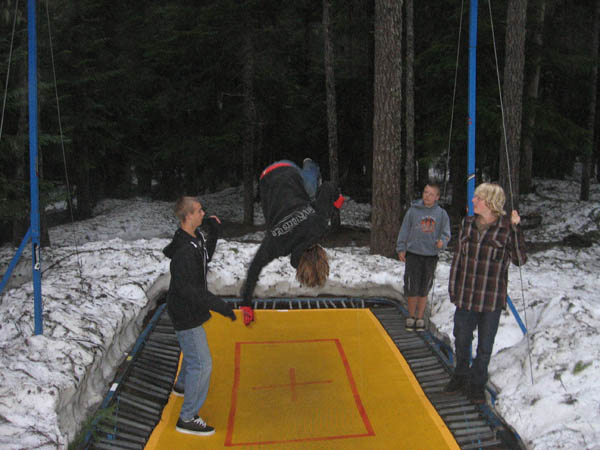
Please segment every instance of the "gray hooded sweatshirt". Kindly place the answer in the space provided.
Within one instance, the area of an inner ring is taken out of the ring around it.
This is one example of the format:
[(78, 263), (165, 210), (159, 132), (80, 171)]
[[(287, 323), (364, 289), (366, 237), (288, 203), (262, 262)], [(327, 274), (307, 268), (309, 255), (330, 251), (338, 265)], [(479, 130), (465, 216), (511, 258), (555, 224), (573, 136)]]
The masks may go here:
[[(445, 210), (436, 203), (431, 207), (426, 207), (421, 199), (414, 202), (407, 212), (404, 218), (398, 235), (396, 249), (397, 252), (408, 252), (419, 255), (428, 256), (435, 256), (447, 247), (451, 235), (450, 230), (450, 223), (448, 215)], [(442, 249), (438, 249), (434, 243), (440, 239), (443, 243)]]

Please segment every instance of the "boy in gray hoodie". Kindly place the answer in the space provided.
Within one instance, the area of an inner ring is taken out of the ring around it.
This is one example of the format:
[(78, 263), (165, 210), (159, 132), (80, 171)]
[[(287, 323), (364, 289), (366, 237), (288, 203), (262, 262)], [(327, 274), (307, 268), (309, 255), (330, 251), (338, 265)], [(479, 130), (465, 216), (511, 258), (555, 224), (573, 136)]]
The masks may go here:
[(439, 252), (446, 248), (450, 239), (450, 224), (448, 215), (444, 209), (437, 204), (440, 197), (440, 189), (438, 185), (433, 183), (428, 183), (425, 187), (421, 199), (414, 202), (405, 215), (398, 235), (396, 249), (400, 261), (405, 262), (404, 287), (404, 293), (407, 298), (408, 314), (406, 321), (406, 331), (424, 331), (425, 325), (423, 317), (425, 310), (427, 296), (432, 286)]

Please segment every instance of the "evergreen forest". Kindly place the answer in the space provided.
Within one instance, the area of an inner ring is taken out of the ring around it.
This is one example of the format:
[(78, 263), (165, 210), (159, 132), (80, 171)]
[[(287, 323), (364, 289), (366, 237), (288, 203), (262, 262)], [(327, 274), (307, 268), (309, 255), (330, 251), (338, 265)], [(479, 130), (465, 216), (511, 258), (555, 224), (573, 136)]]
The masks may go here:
[[(464, 209), (468, 128), (469, 0), (416, 1), (412, 0), (183, 0), (157, 1), (56, 0), (38, 2), (39, 175), (42, 205), (73, 197), (75, 220), (91, 217), (94, 205), (103, 198), (147, 197), (164, 200), (244, 185), (249, 203), (255, 198), (254, 182), (265, 165), (282, 158), (301, 163), (307, 156), (319, 162), (324, 179), (333, 179), (345, 195), (373, 204), (374, 226), (379, 223), (375, 196), (389, 194), (395, 198), (391, 211), (397, 216), (419, 194), (433, 168), (453, 189), (452, 209)], [(586, 200), (585, 185), (599, 175), (597, 93), (599, 0), (482, 0), (478, 1), (476, 170), (477, 180), (503, 180), (504, 136), (511, 149), (513, 178), (521, 194), (534, 189), (533, 177), (562, 178), (571, 174), (577, 162), (582, 165), (582, 200)], [(18, 243), (27, 229), (29, 209), (29, 152), (27, 92), (27, 1), (3, 0), (0, 4), (0, 71), (3, 105), (0, 133), (0, 241)], [(390, 126), (382, 126), (380, 106), (390, 98)], [(377, 152), (389, 153), (396, 163), (382, 163)]]

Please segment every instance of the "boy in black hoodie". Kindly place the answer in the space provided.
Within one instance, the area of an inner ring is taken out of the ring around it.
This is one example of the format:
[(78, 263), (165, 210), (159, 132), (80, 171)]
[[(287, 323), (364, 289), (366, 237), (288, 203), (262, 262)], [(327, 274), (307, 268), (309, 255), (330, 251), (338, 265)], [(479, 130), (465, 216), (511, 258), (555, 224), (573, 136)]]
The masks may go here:
[(220, 221), (216, 216), (211, 216), (207, 222), (209, 231), (207, 240), (198, 228), (202, 224), (205, 213), (199, 201), (192, 197), (182, 197), (176, 202), (175, 213), (180, 222), (180, 226), (176, 231), (172, 241), (162, 252), (171, 259), (170, 268), (171, 278), (167, 298), (167, 311), (173, 323), (183, 356), (180, 372), (173, 391), (177, 395), (185, 394), (176, 430), (185, 433), (205, 436), (214, 434), (214, 428), (206, 424), (202, 418), (197, 413), (205, 401), (208, 393), (212, 368), (212, 359), (202, 324), (211, 318), (210, 309), (234, 320), (236, 317), (230, 305), (207, 290), (206, 276), (208, 263), (213, 255), (218, 237)]
[(260, 190), (261, 202), (267, 228), (264, 238), (248, 269), (246, 280), (241, 292), (243, 299), (241, 306), (245, 325), (249, 325), (254, 319), (251, 303), (253, 292), (263, 267), (278, 257), (289, 255), (292, 266), (297, 269), (296, 277), (302, 285), (313, 286), (322, 286), (328, 277), (329, 267), (326, 253), (317, 243), (328, 231), (328, 223), (334, 207), (341, 208), (344, 199), (330, 182), (323, 182), (316, 193), (316, 198), (312, 203), (305, 186), (301, 171), (295, 164), (284, 160), (272, 164), (263, 171), (260, 177)]

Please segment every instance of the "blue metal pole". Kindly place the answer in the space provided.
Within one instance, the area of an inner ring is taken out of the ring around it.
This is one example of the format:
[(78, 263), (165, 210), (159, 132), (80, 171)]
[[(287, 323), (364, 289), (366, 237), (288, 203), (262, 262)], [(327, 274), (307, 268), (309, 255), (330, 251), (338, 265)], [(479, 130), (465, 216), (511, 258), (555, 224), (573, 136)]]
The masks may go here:
[(28, 87), (29, 121), (30, 173), (30, 198), (31, 206), (30, 219), (31, 223), (33, 287), (34, 291), (34, 331), (37, 336), (43, 333), (41, 282), (40, 229), (38, 171), (38, 137), (37, 108), (38, 104), (37, 93), (37, 47), (36, 24), (36, 5), (35, 0), (28, 0)]
[[(471, 217), (474, 213), (472, 200), (475, 188), (475, 148), (476, 126), (476, 59), (477, 37), (478, 0), (471, 0), (470, 5), (469, 40), (468, 90), (468, 153), (467, 176), (467, 195), (468, 215)], [(472, 356), (472, 345), (471, 343), (470, 353)]]
[(469, 216), (473, 215), (473, 207), (472, 200), (475, 188), (475, 154), (476, 110), (476, 58), (477, 36), (478, 0), (471, 0), (470, 7), (469, 51), (469, 68), (468, 123), (468, 143), (467, 192), (468, 214)]
[(521, 319), (519, 314), (510, 297), (510, 296), (507, 295), (507, 303), (524, 336), (525, 335), (527, 334), (527, 330), (522, 320)]

